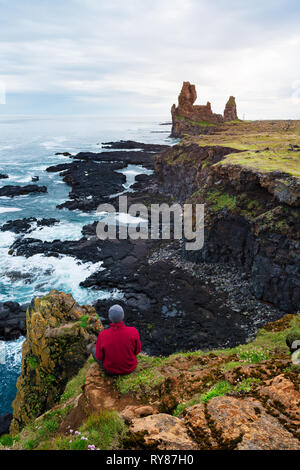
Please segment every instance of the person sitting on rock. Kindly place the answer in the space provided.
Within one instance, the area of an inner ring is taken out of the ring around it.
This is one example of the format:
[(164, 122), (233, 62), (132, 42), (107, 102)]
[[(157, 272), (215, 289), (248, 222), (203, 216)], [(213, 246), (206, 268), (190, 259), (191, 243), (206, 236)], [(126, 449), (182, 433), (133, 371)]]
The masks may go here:
[(137, 356), (141, 351), (141, 345), (139, 333), (135, 327), (127, 327), (124, 323), (124, 309), (119, 305), (114, 305), (109, 310), (108, 316), (111, 323), (109, 328), (100, 332), (97, 341), (96, 346), (92, 348), (92, 354), (95, 360), (101, 367), (107, 375), (125, 375), (129, 374), (135, 370), (137, 366)]

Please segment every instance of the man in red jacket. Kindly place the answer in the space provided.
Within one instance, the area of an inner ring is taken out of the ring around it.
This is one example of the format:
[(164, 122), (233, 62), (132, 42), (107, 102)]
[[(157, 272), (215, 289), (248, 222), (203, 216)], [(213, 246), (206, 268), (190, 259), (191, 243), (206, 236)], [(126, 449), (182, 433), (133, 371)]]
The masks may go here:
[(124, 375), (129, 374), (135, 370), (137, 366), (137, 356), (141, 351), (141, 344), (139, 334), (136, 328), (132, 327), (126, 327), (123, 321), (124, 317), (123, 308), (119, 305), (114, 305), (109, 310), (109, 318), (111, 323), (109, 328), (100, 332), (97, 340), (96, 347), (92, 349), (92, 354), (95, 359), (108, 375)]

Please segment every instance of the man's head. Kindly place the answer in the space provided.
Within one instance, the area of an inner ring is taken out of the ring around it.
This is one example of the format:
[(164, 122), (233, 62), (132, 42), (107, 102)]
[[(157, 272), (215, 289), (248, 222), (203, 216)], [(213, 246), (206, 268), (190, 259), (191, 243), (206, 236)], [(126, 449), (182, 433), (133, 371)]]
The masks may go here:
[(124, 312), (123, 308), (119, 305), (112, 305), (114, 306), (110, 307), (108, 315), (109, 316), (109, 320), (113, 323), (119, 323), (123, 321), (124, 317)]

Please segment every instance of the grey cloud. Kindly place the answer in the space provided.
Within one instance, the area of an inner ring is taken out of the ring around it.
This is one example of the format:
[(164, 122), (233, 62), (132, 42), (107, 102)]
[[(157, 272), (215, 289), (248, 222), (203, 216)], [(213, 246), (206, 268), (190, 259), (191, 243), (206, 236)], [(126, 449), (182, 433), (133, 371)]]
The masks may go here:
[[(8, 101), (10, 93), (42, 92), (54, 101), (59, 93), (67, 95), (75, 101), (87, 101), (95, 110), (100, 100), (128, 99), (128, 106), (145, 114), (153, 108), (165, 114), (176, 99), (183, 79), (196, 83), (200, 102), (211, 101), (214, 109), (218, 112), (222, 111), (228, 94), (237, 95), (240, 110), (250, 118), (260, 117), (300, 117), (297, 103), (293, 97), (293, 83), (300, 79), (299, 51), (300, 37), (298, 30), (300, 8), (294, 0), (245, 1), (241, 0), (116, 0), (26, 0), (0, 1), (0, 81), (7, 83)], [(21, 113), (28, 112), (22, 108)]]

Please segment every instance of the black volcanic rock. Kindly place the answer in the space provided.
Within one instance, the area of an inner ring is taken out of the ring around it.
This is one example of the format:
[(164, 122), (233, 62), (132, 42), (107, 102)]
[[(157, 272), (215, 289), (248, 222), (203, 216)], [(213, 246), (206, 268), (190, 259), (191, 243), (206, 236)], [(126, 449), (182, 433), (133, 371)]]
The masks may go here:
[(8, 434), (11, 421), (12, 421), (12, 417), (13, 417), (11, 413), (7, 413), (3, 415), (0, 415), (0, 436), (4, 434)]
[(142, 165), (146, 168), (150, 169), (154, 169), (154, 162), (155, 154), (150, 152), (138, 151), (129, 151), (119, 150), (121, 151), (103, 152), (98, 153), (86, 152), (82, 152), (71, 158), (79, 160), (93, 161), (98, 162), (120, 162), (125, 166), (129, 164)]
[(5, 179), (9, 178), (7, 174), (1, 174), (0, 172), (0, 179)]
[[(110, 142), (105, 144), (107, 149), (120, 148), (124, 150), (97, 153), (87, 152), (81, 152), (75, 156), (69, 155), (67, 151), (63, 154), (73, 159), (72, 163), (62, 163), (47, 168), (46, 172), (59, 172), (65, 182), (73, 189), (69, 194), (70, 199), (57, 207), (60, 209), (65, 208), (72, 210), (81, 210), (87, 212), (95, 210), (101, 203), (112, 203), (111, 195), (121, 193), (124, 189), (123, 185), (126, 180), (126, 175), (116, 171), (125, 168), (128, 164), (142, 165), (146, 168), (154, 170), (154, 165), (155, 153), (160, 152), (169, 146), (163, 145), (147, 144), (131, 141), (122, 141), (118, 142)], [(141, 149), (140, 151), (134, 149)]]
[(56, 165), (52, 166), (51, 166), (46, 169), (46, 171), (51, 173), (60, 172), (69, 169), (69, 167), (73, 164), (71, 163), (63, 163), (59, 164)]
[(100, 246), (96, 241), (85, 238), (75, 241), (63, 241), (57, 240), (50, 242), (44, 242), (40, 240), (32, 238), (18, 238), (10, 248), (9, 253), (19, 256), (24, 256), (28, 258), (36, 254), (41, 254), (48, 256), (58, 257), (62, 254), (65, 255), (72, 256), (82, 261), (89, 262), (97, 262), (101, 260)]
[(17, 339), (21, 335), (26, 335), (26, 311), (28, 304), (21, 305), (16, 302), (8, 301), (9, 302), (0, 303), (0, 340), (10, 340)]
[(1, 188), (0, 189), (0, 196), (14, 197), (16, 196), (25, 195), (33, 193), (46, 193), (47, 191), (47, 187), (45, 186), (32, 185), (20, 186), (8, 185)]
[(101, 203), (109, 201), (109, 196), (115, 193), (122, 192), (124, 188), (123, 185), (126, 181), (126, 175), (115, 171), (121, 169), (126, 165), (119, 163), (103, 163), (99, 164), (94, 161), (73, 161), (72, 163), (62, 164), (47, 168), (47, 172), (60, 172), (64, 182), (71, 186), (72, 190), (69, 194), (71, 200), (59, 205), (58, 208), (67, 208), (71, 210), (79, 209), (85, 211), (95, 210)]
[[(111, 289), (117, 286), (124, 295), (123, 299), (118, 299), (117, 303), (122, 305), (126, 313), (126, 325), (136, 326), (140, 332), (144, 350), (148, 353), (154, 354), (165, 355), (181, 350), (206, 349), (236, 345), (246, 340), (247, 333), (243, 328), (243, 322), (240, 314), (230, 311), (222, 305), (222, 296), (217, 297), (209, 289), (188, 273), (165, 262), (158, 262), (150, 265), (139, 258), (128, 255), (121, 264), (112, 262), (109, 269), (94, 274), (81, 285), (102, 289)], [(95, 305), (98, 314), (107, 321), (107, 311), (116, 300), (98, 300)]]
[(36, 222), (37, 227), (46, 226), (51, 226), (59, 222), (59, 220), (53, 218), (45, 219), (46, 218), (41, 219), (37, 219), (33, 217), (30, 218), (18, 219), (14, 220), (10, 220), (8, 221), (0, 227), (0, 230), (4, 232), (5, 231), (11, 231), (17, 234), (29, 232), (32, 228), (32, 224)]
[(168, 145), (152, 144), (147, 144), (139, 142), (132, 141), (130, 140), (125, 141), (123, 140), (119, 140), (121, 141), (113, 142), (108, 142), (102, 143), (104, 149), (110, 149), (131, 150), (136, 149), (143, 150), (147, 152), (159, 153), (160, 152), (165, 149), (169, 147)]

